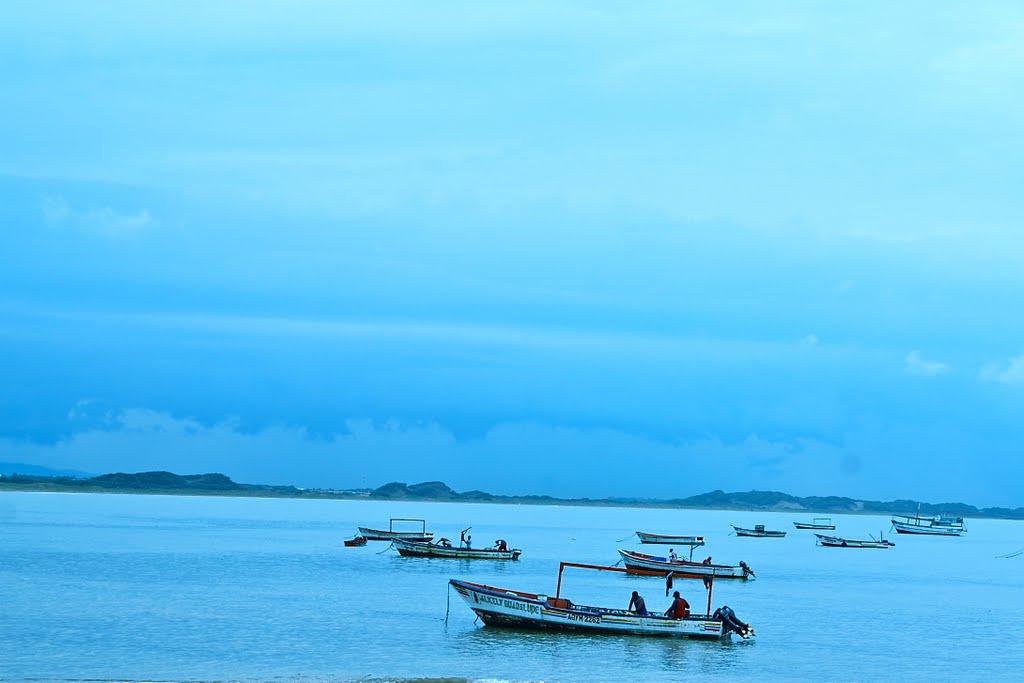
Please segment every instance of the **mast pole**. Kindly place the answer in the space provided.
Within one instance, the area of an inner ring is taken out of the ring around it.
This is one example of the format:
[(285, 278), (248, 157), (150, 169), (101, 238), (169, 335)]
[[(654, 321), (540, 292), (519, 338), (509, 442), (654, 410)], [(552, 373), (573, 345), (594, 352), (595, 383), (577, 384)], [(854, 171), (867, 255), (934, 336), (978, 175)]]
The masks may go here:
[(712, 595), (714, 577), (713, 574), (709, 577), (708, 586), (707, 609), (706, 614), (710, 616), (711, 615)]

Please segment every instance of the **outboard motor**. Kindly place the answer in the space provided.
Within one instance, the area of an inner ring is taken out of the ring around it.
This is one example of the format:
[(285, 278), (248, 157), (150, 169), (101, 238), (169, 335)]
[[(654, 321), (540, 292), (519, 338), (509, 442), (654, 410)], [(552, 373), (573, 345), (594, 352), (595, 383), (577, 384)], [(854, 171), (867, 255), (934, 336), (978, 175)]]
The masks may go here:
[(745, 578), (749, 576), (756, 578), (756, 574), (754, 572), (742, 559), (739, 563), (739, 566), (742, 570)]
[(754, 629), (748, 624), (741, 621), (730, 607), (724, 605), (714, 611), (713, 618), (723, 621), (723, 634), (734, 632), (745, 640), (756, 635)]

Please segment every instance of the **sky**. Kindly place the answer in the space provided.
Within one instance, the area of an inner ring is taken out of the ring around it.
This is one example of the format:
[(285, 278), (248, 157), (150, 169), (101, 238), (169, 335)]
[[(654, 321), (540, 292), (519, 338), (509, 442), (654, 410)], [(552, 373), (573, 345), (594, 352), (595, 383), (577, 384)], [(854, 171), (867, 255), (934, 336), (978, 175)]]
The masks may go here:
[(637, 2), (622, 5), (580, 2), (44, 2), (0, 4), (0, 460), (97, 474), (115, 471), (222, 472), (241, 482), (344, 488), (440, 480), (459, 490), (580, 497), (683, 497), (717, 489), (1022, 507), (1024, 407), (1024, 10), (1019, 3)]

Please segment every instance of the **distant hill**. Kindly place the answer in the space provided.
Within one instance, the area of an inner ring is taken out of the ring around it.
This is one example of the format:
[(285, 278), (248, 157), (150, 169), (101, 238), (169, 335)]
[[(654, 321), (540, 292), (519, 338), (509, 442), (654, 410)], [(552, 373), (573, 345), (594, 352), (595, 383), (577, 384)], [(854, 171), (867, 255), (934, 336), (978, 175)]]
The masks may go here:
[(513, 496), (495, 495), (477, 490), (456, 492), (443, 482), (433, 481), (410, 485), (399, 482), (392, 482), (373, 490), (300, 489), (293, 486), (274, 486), (236, 483), (223, 473), (180, 475), (164, 471), (136, 473), (115, 473), (86, 477), (61, 476), (21, 473), (0, 476), (0, 490), (126, 493), (245, 496), (304, 498), (401, 500), (564, 505), (579, 505), (806, 512), (819, 513), (911, 514), (919, 510), (926, 515), (948, 514), (977, 518), (1024, 519), (1024, 508), (979, 508), (959, 502), (933, 504), (904, 499), (885, 502), (830, 496), (799, 497), (773, 491), (726, 492), (718, 490), (686, 498), (663, 500), (641, 498), (563, 499), (540, 495)]
[(29, 475), (56, 477), (61, 476), (66, 477), (85, 478), (95, 476), (90, 473), (69, 469), (54, 469), (43, 466), (21, 463), (0, 462), (0, 475), (22, 474)]
[(925, 515), (949, 514), (967, 517), (986, 517), (1016, 519), (1024, 519), (1024, 508), (979, 508), (959, 502), (932, 504), (912, 500), (872, 501), (833, 496), (821, 497), (800, 497), (773, 491), (726, 492), (718, 490), (682, 499), (661, 500), (630, 498), (578, 499), (560, 499), (547, 496), (500, 496), (478, 491), (458, 493), (443, 483), (435, 481), (412, 485), (396, 482), (390, 483), (371, 491), (370, 499), (402, 499), (469, 502), (473, 501), (503, 503), (536, 503), (586, 505), (609, 505), (776, 511), (828, 513), (912, 514), (918, 511)]

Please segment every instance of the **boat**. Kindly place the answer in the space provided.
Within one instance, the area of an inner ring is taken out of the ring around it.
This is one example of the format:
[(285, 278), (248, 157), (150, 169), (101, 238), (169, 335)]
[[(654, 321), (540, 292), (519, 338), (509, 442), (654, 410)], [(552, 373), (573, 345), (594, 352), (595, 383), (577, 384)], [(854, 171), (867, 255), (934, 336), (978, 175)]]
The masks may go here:
[(785, 537), (786, 532), (782, 531), (768, 530), (765, 529), (764, 525), (757, 525), (752, 529), (743, 528), (732, 525), (737, 536), (754, 537), (779, 538)]
[(618, 549), (621, 559), (628, 572), (661, 576), (671, 574), (688, 578), (701, 578), (708, 577), (728, 579), (741, 579), (757, 578), (753, 571), (743, 560), (736, 566), (681, 560), (673, 561), (665, 557), (654, 556), (623, 549)]
[(927, 535), (959, 536), (967, 531), (962, 517), (957, 517), (944, 515), (936, 516), (921, 516), (919, 512), (913, 516), (905, 515), (892, 515), (891, 522), (897, 533)]
[(816, 544), (825, 547), (864, 548), (889, 548), (895, 545), (893, 542), (886, 540), (880, 536), (878, 540), (873, 539), (869, 540), (863, 540), (849, 539), (821, 534), (816, 534)]
[(805, 522), (793, 522), (795, 528), (807, 530), (835, 530), (835, 526), (829, 517), (821, 517), (819, 518), (814, 518), (811, 523)]
[[(398, 539), (412, 541), (430, 542), (433, 539), (434, 533), (426, 531), (425, 524), (425, 520), (416, 518), (391, 518), (389, 521), (389, 528), (387, 531), (363, 527), (358, 527), (360, 534), (369, 541), (392, 541)], [(422, 526), (419, 531), (399, 531), (394, 528), (396, 522), (403, 523), (418, 523)]]
[(636, 533), (641, 543), (648, 544), (658, 544), (688, 546), (692, 548), (704, 546), (705, 544), (703, 536), (681, 535), (665, 535), (636, 531)]
[(393, 539), (394, 544), (400, 555), (410, 557), (469, 559), (507, 560), (517, 560), (522, 553), (521, 549), (510, 549), (501, 541), (496, 542), (494, 547), (481, 548), (456, 547), (444, 542), (448, 539), (441, 539), (436, 543), (409, 541), (402, 539)]
[(707, 582), (707, 614), (689, 614), (679, 619), (658, 614), (642, 615), (626, 610), (612, 608), (578, 605), (561, 596), (562, 572), (569, 567), (611, 572), (627, 572), (621, 568), (565, 562), (559, 564), (558, 582), (555, 596), (512, 590), (451, 578), (449, 584), (464, 600), (471, 610), (488, 626), (589, 633), (625, 634), (664, 637), (683, 637), (707, 639), (727, 639), (732, 632), (747, 640), (755, 634), (752, 628), (738, 619), (730, 608), (725, 605), (711, 613), (712, 588), (713, 580)]
[(367, 542), (366, 537), (360, 535), (356, 535), (351, 539), (347, 539), (343, 542), (345, 547), (358, 547), (365, 546)]

